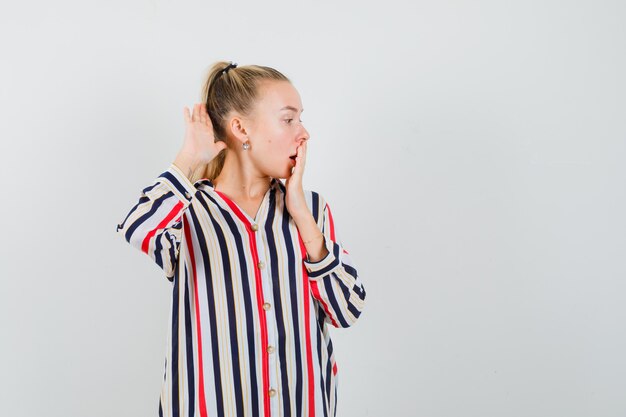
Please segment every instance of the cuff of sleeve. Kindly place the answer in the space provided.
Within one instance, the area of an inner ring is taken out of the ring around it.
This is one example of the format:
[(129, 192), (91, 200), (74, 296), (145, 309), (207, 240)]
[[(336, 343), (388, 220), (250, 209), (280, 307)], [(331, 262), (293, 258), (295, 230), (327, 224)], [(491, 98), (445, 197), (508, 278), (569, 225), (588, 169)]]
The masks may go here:
[(326, 248), (328, 249), (328, 254), (319, 261), (313, 262), (304, 259), (303, 262), (308, 272), (309, 278), (313, 280), (318, 280), (329, 274), (331, 272), (336, 268), (340, 266), (339, 257), (340, 246), (335, 242), (334, 242), (324, 235)]
[(194, 185), (178, 167), (172, 163), (166, 171), (159, 175), (159, 177), (174, 193), (182, 201), (190, 202), (197, 191)]

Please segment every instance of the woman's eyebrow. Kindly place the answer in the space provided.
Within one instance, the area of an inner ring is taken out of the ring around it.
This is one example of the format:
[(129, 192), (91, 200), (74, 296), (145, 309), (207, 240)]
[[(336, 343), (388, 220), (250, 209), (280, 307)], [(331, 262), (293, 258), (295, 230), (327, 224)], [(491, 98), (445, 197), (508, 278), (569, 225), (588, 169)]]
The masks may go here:
[[(294, 107), (289, 105), (287, 106), (286, 106), (280, 109), (280, 111), (285, 110), (291, 110), (295, 112), (299, 111)], [(300, 110), (303, 112), (304, 110), (305, 109)]]

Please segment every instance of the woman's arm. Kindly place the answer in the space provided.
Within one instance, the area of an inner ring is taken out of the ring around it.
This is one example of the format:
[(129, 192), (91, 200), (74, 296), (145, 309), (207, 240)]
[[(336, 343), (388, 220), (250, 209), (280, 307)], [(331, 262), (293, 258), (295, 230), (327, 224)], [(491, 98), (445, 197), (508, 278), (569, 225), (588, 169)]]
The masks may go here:
[[(348, 252), (343, 246), (337, 233), (331, 211), (329, 206), (322, 196), (315, 192), (311, 192), (311, 199), (312, 213), (309, 213), (309, 219), (302, 215), (295, 220), (303, 242), (307, 250), (307, 259), (302, 260), (308, 272), (312, 295), (325, 311), (328, 321), (335, 327), (348, 327), (354, 324), (362, 313), (365, 303), (366, 291), (355, 266)], [(310, 219), (313, 219), (316, 232), (312, 230)], [(321, 234), (319, 239), (314, 239), (315, 233)], [(304, 241), (312, 239), (309, 243), (305, 245)]]
[(178, 260), (179, 248), (183, 233), (182, 216), (194, 197), (196, 189), (191, 182), (173, 162), (168, 169), (157, 177), (151, 185), (143, 189), (137, 203), (132, 208), (123, 221), (117, 225), (116, 232), (120, 235), (130, 244), (148, 255), (163, 269), (168, 280), (173, 281)]
[(328, 252), (324, 241), (324, 237), (319, 228), (311, 212), (307, 211), (298, 217), (293, 217), (297, 227), (301, 238), (305, 246), (307, 255), (307, 260), (311, 262), (316, 262), (327, 256)]
[(183, 231), (182, 215), (191, 203), (196, 191), (195, 181), (201, 178), (206, 165), (227, 145), (223, 141), (215, 142), (212, 125), (203, 103), (196, 103), (191, 113), (186, 106), (183, 110), (186, 127), (185, 135), (182, 148), (169, 168), (164, 172), (149, 186), (143, 189), (138, 201), (122, 222), (117, 225), (116, 231), (129, 243), (151, 257), (165, 272), (168, 279), (173, 281), (178, 260), (179, 249)]

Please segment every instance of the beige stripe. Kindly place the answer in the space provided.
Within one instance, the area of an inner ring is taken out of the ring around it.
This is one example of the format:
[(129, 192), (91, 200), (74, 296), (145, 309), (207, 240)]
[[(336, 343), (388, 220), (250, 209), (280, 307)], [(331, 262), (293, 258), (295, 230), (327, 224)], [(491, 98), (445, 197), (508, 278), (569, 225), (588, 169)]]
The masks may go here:
[(230, 259), (231, 271), (234, 271), (232, 280), (233, 284), (233, 293), (234, 305), (237, 327), (237, 338), (236, 342), (238, 346), (240, 369), (240, 379), (242, 382), (242, 398), (245, 410), (249, 409), (250, 394), (248, 390), (249, 373), (247, 357), (247, 343), (245, 325), (245, 311), (243, 299), (243, 289), (240, 281), (241, 277), (240, 268), (237, 253), (236, 243), (231, 239), (229, 234), (227, 242)]

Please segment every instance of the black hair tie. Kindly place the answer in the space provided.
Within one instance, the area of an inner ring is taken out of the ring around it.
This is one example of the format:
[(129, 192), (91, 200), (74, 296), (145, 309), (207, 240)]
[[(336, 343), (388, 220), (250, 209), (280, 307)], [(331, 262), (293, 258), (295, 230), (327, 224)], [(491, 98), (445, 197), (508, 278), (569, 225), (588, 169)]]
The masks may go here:
[(229, 65), (223, 69), (221, 71), (219, 75), (221, 75), (227, 73), (231, 68), (235, 68), (237, 67), (237, 63), (233, 63), (232, 60)]

